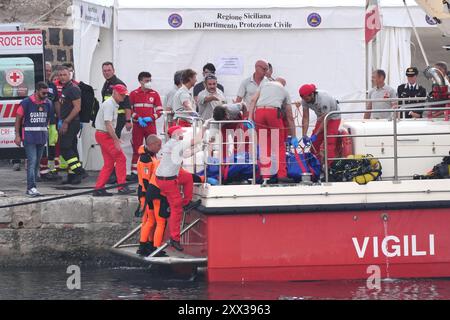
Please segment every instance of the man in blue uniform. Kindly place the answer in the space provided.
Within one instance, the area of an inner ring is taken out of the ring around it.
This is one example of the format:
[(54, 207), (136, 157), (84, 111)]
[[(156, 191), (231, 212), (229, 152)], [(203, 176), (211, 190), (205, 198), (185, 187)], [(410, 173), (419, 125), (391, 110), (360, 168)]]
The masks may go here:
[(44, 82), (38, 82), (36, 85), (36, 91), (33, 95), (22, 100), (19, 107), (16, 115), (15, 130), (16, 135), (15, 140), (16, 145), (20, 147), (23, 142), (28, 162), (27, 171), (27, 189), (26, 194), (31, 197), (41, 196), (40, 192), (36, 188), (36, 180), (39, 170), (39, 163), (46, 143), (48, 139), (48, 125), (53, 119), (54, 111), (51, 102), (47, 99), (48, 93), (48, 85)]

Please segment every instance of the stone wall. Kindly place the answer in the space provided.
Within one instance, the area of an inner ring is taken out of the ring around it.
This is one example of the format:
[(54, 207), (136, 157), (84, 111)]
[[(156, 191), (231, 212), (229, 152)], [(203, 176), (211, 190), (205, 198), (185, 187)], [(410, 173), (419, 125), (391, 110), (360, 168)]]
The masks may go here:
[(56, 28), (48, 27), (43, 29), (44, 39), (45, 61), (50, 61), (54, 65), (61, 64), (65, 62), (73, 62), (73, 29)]
[[(82, 264), (89, 260), (95, 264), (99, 263), (97, 259), (110, 260), (109, 248), (140, 223), (139, 219), (134, 217), (137, 201), (136, 197), (94, 198), (90, 196), (80, 196), (72, 198), (4, 209), (0, 209), (0, 267), (29, 266), (45, 266), (75, 264)], [(0, 205), (17, 202), (17, 198), (11, 199), (4, 198), (0, 201)], [(120, 261), (121, 266), (125, 261)]]

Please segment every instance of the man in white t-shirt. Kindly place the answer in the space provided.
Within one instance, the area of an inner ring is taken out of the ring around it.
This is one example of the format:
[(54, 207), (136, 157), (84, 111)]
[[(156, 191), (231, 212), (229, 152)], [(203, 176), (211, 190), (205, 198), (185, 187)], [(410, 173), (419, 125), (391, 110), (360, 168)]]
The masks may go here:
[(213, 118), (213, 112), (215, 107), (226, 103), (226, 99), (223, 93), (217, 86), (217, 78), (213, 75), (207, 75), (205, 78), (205, 89), (199, 93), (198, 98), (198, 111), (200, 116), (203, 120), (207, 120)]
[(238, 103), (243, 101), (247, 106), (250, 104), (252, 98), (262, 84), (270, 80), (265, 77), (267, 70), (268, 72), (269, 67), (268, 63), (264, 60), (258, 60), (255, 64), (255, 71), (252, 76), (243, 80), (239, 88), (237, 95), (236, 102)]
[[(372, 80), (374, 87), (369, 91), (368, 96), (369, 99), (391, 99), (397, 97), (397, 92), (392, 87), (388, 86), (385, 82), (386, 75), (384, 71), (379, 69), (374, 71), (372, 75)], [(395, 101), (391, 101), (387, 101), (375, 102), (368, 102), (366, 108), (368, 110), (374, 110), (391, 109), (398, 108), (398, 103)], [(368, 112), (364, 114), (364, 119), (392, 119), (394, 113), (390, 112), (376, 112), (368, 113)]]
[[(113, 91), (112, 97), (103, 102), (99, 109), (95, 122), (96, 131), (95, 136), (97, 142), (100, 146), (102, 153), (104, 164), (97, 179), (93, 196), (112, 196), (113, 194), (104, 190), (105, 185), (115, 167), (118, 185), (126, 183), (126, 158), (120, 145), (122, 142), (116, 134), (115, 129), (117, 122), (119, 104), (123, 101), (128, 94), (126, 86), (119, 84), (112, 87)], [(124, 195), (135, 192), (126, 186), (120, 186), (117, 193)]]
[[(192, 192), (192, 175), (189, 174), (190, 178), (190, 185), (186, 186), (185, 178), (187, 171), (179, 170), (181, 169), (185, 151), (202, 141), (202, 136), (204, 129), (200, 131), (194, 139), (188, 140), (183, 140), (183, 135), (184, 129), (180, 126), (172, 126), (168, 131), (169, 140), (164, 144), (160, 152), (162, 154), (159, 166), (156, 170), (156, 182), (162, 194), (166, 197), (170, 207), (169, 229), (170, 233), (170, 245), (179, 251), (184, 250), (180, 243), (180, 225), (184, 207), (188, 206), (191, 202)], [(179, 189), (182, 183), (184, 188), (188, 187), (190, 191), (183, 190), (183, 198)]]
[[(195, 71), (191, 69), (187, 69), (183, 71), (181, 78), (182, 82), (182, 86), (178, 89), (173, 98), (172, 105), (172, 110), (174, 113), (174, 119), (178, 118), (177, 117), (185, 115), (191, 112), (194, 113), (196, 109), (195, 101), (190, 91), (195, 84), (197, 80)], [(187, 121), (181, 119), (177, 121), (179, 125), (185, 127), (189, 127), (192, 125)]]

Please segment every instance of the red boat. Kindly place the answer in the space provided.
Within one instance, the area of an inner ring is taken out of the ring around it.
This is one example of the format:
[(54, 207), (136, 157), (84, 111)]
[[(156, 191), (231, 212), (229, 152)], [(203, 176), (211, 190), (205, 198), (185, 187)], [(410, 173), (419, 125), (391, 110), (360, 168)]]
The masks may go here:
[[(371, 154), (383, 164), (382, 180), (361, 184), (352, 181), (264, 185), (254, 184), (224, 185), (212, 186), (208, 184), (197, 185), (195, 194), (202, 204), (185, 216), (186, 233), (181, 237), (185, 249), (182, 255), (170, 251), (170, 258), (145, 258), (149, 263), (182, 264), (206, 266), (207, 278), (209, 282), (236, 281), (272, 281), (366, 279), (378, 272), (381, 278), (425, 278), (450, 277), (450, 179), (413, 179), (413, 174), (424, 174), (450, 152), (450, 122), (443, 119), (403, 119), (399, 121), (385, 120), (346, 120), (342, 125), (351, 135), (352, 150), (354, 154)], [(136, 254), (127, 248), (129, 256)]]

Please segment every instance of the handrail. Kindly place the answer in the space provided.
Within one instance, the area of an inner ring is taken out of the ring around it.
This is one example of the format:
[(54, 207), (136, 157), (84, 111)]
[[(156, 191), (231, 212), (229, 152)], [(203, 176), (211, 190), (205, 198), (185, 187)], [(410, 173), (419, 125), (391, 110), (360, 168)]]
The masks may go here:
[(365, 99), (344, 100), (335, 100), (340, 104), (360, 103), (371, 102), (393, 102), (400, 101), (398, 102), (418, 101), (427, 101), (428, 97), (412, 97), (408, 98), (395, 98)]
[[(231, 163), (224, 161), (223, 148), (224, 145), (234, 144), (235, 142), (228, 143), (223, 141), (222, 130), (222, 125), (227, 124), (233, 124), (246, 123), (250, 124), (250, 130), (251, 141), (246, 142), (244, 137), (244, 141), (238, 141), (236, 144), (241, 144), (247, 145), (251, 146), (251, 162), (253, 169), (252, 184), (256, 184), (256, 167), (257, 163), (256, 144), (256, 134), (254, 126), (251, 120), (223, 120), (219, 121), (213, 120), (209, 120), (206, 124), (209, 129), (211, 124), (218, 124), (219, 142), (204, 142), (203, 146), (204, 154), (204, 167), (205, 185), (207, 180), (207, 165), (219, 165), (219, 175), (218, 180), (220, 186), (222, 183), (222, 165), (232, 165), (249, 164), (250, 162), (245, 162), (245, 156), (244, 158), (244, 162), (231, 162)], [(205, 152), (205, 148), (213, 145), (219, 145), (219, 163), (210, 163), (208, 160), (208, 152)]]
[[(450, 103), (450, 100), (444, 100), (442, 101), (430, 102), (413, 104), (409, 104), (407, 108), (385, 109), (370, 110), (336, 111), (332, 111), (326, 114), (324, 118), (324, 160), (325, 178), (325, 182), (329, 182), (329, 172), (328, 160), (334, 159), (336, 158), (332, 158), (328, 159), (328, 153), (327, 149), (328, 141), (328, 137), (327, 131), (327, 127), (328, 121), (330, 116), (337, 114), (349, 114), (372, 113), (379, 113), (383, 112), (394, 113), (394, 116), (392, 120), (393, 124), (393, 134), (384, 134), (381, 136), (392, 136), (394, 140), (394, 181), (398, 181), (398, 148), (397, 144), (399, 135), (397, 132), (397, 113), (407, 111), (447, 111), (450, 109), (447, 107), (438, 107), (428, 108), (423, 106), (441, 106)], [(364, 137), (367, 135), (357, 135), (360, 137)], [(417, 134), (406, 134), (409, 135), (419, 135)], [(333, 135), (334, 138), (337, 135)]]

